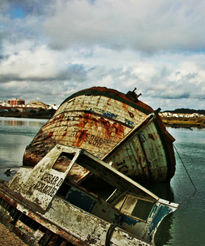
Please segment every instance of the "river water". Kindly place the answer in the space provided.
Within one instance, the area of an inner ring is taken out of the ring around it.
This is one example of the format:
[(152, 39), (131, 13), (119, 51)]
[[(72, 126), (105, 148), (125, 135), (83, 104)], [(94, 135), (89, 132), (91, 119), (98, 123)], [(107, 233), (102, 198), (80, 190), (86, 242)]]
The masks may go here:
[[(155, 185), (149, 188), (162, 198), (170, 200), (180, 204), (179, 209), (173, 214), (165, 219), (160, 226), (156, 236), (156, 246), (205, 246), (205, 234), (204, 230), (205, 226), (205, 153), (205, 129), (200, 130), (196, 129), (168, 128), (168, 131), (175, 137), (175, 148), (178, 152), (175, 152), (177, 162), (175, 175), (172, 179), (170, 185), (163, 184)], [(12, 167), (21, 165), (25, 148), (31, 141), (41, 127), (47, 120), (22, 119), (10, 118), (2, 118), (0, 120), (0, 168), (12, 166)], [(195, 188), (191, 182), (183, 166), (184, 164), (195, 186)]]

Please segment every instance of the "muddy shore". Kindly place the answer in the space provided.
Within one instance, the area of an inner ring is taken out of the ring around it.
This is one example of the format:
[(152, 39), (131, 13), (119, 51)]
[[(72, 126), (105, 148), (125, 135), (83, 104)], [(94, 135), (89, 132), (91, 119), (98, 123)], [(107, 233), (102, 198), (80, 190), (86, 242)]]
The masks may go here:
[(201, 117), (192, 118), (174, 117), (161, 117), (162, 120), (165, 125), (171, 127), (180, 128), (193, 128), (191, 127), (200, 128), (205, 128), (205, 116), (201, 116)]
[(0, 245), (3, 246), (27, 246), (27, 244), (26, 244), (21, 240), (12, 232), (9, 231), (4, 225), (0, 223)]

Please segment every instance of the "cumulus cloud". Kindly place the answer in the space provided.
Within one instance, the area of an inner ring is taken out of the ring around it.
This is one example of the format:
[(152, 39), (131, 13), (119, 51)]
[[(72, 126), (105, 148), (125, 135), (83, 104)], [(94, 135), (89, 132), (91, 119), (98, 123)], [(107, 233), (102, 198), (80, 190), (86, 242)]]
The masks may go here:
[(137, 93), (142, 93), (141, 99), (155, 108), (172, 108), (181, 107), (204, 108), (205, 92), (205, 75), (204, 30), (203, 26), (205, 1), (199, 0), (197, 3), (193, 0), (182, 1), (178, 0), (157, 0), (153, 2), (148, 0), (141, 1), (131, 0), (126, 1), (122, 0), (50, 0), (43, 2), (39, 0), (30, 1), (24, 0), (1, 0), (0, 5), (0, 99), (7, 99), (11, 97), (23, 97), (28, 101), (36, 99), (49, 103), (60, 103), (71, 94), (79, 90), (93, 86), (106, 86), (124, 92), (137, 88)]
[[(12, 97), (20, 97), (22, 94), (26, 100), (33, 98), (39, 98), (43, 101), (51, 103), (54, 102), (59, 104), (68, 96), (72, 93), (81, 89), (93, 86), (105, 86), (116, 89), (125, 93), (129, 90), (138, 89), (137, 93), (142, 93), (141, 99), (148, 103), (155, 108), (160, 107), (169, 108), (169, 105), (177, 100), (187, 100), (187, 104), (191, 101), (198, 99), (204, 100), (205, 88), (205, 78), (204, 61), (205, 55), (192, 53), (186, 54), (159, 53), (151, 56), (143, 56), (142, 53), (126, 50), (119, 52), (116, 50), (108, 50), (104, 48), (99, 48), (93, 49), (91, 53), (84, 49), (74, 50), (66, 50), (62, 52), (58, 50), (53, 50), (45, 45), (40, 46), (28, 41), (16, 44), (14, 48), (12, 44), (7, 43), (0, 61), (0, 97)], [(195, 107), (202, 104), (198, 103)]]
[(1, 57), (0, 66), (0, 82), (4, 83), (15, 80), (18, 81), (46, 81), (59, 80), (57, 81), (65, 80), (69, 80), (82, 81), (86, 76), (86, 72), (83, 65), (70, 63), (66, 56), (63, 54), (49, 49), (45, 46), (36, 46), (29, 43), (19, 44), (20, 49), (16, 46), (15, 52), (12, 52), (13, 49), (3, 56)]
[(44, 18), (53, 12), (49, 9), (54, 0), (49, 0), (45, 2), (38, 0), (29, 1), (25, 0), (1, 0), (0, 3), (0, 52), (4, 47), (4, 42), (8, 41), (14, 44), (28, 40), (35, 40), (36, 43), (40, 43), (44, 42), (46, 38), (43, 32), (42, 26), (42, 22)]
[(182, 1), (178, 0), (170, 0), (166, 1), (160, 0), (152, 1), (146, 0), (142, 1), (130, 0), (126, 1), (122, 0), (106, 0), (102, 1), (98, 0), (93, 1), (85, 0), (58, 0), (53, 7), (54, 13), (46, 18), (44, 25), (46, 33), (50, 36), (52, 47), (63, 49), (72, 46), (86, 46), (101, 45), (105, 47), (118, 49), (129, 48), (134, 50), (151, 51), (173, 49), (197, 50), (205, 47), (204, 37), (205, 31), (202, 24), (204, 20), (205, 14), (204, 10), (205, 2), (201, 0), (197, 1), (197, 3), (193, 0)]

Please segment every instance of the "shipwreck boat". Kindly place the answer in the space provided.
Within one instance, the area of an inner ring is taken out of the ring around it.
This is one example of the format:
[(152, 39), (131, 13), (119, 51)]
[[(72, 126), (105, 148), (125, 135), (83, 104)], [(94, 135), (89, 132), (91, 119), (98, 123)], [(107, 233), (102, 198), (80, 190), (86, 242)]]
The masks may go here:
[[(24, 154), (23, 165), (28, 166), (34, 166), (57, 144), (82, 148), (102, 160), (113, 162), (113, 165), (116, 169), (139, 182), (168, 182), (173, 177), (175, 170), (175, 160), (173, 148), (173, 137), (168, 133), (156, 111), (138, 99), (138, 95), (133, 91), (126, 94), (126, 95), (115, 90), (102, 87), (94, 87), (77, 92), (66, 99), (60, 106), (53, 117), (43, 126), (30, 144), (28, 145)], [(67, 165), (61, 159), (61, 165)]]
[[(75, 245), (80, 246), (85, 245), (102, 246), (100, 245), (127, 246), (143, 246), (154, 245), (154, 237), (157, 229), (163, 218), (177, 209), (178, 205), (162, 199), (131, 179), (115, 169), (109, 164), (101, 160), (84, 150), (77, 148), (64, 146), (57, 144), (35, 167), (20, 167), (18, 171), (14, 174), (12, 170), (5, 171), (5, 180), (1, 180), (0, 185), (0, 220), (12, 230), (13, 230), (30, 245)], [(70, 174), (76, 164), (89, 171), (90, 181), (86, 176), (86, 179), (77, 180)], [(62, 157), (67, 159), (66, 165), (59, 169)], [(91, 181), (94, 179), (98, 180), (98, 186), (93, 186)]]

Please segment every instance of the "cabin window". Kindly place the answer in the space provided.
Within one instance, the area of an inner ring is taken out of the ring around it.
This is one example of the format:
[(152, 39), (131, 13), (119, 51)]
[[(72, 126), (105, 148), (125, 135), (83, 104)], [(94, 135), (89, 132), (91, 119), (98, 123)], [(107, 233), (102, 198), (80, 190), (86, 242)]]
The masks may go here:
[(92, 193), (105, 200), (114, 192), (115, 189), (116, 188), (109, 184), (99, 177), (95, 175), (91, 175), (85, 179), (81, 184), (81, 186), (87, 190), (87, 191)]
[(143, 220), (146, 220), (148, 217), (151, 211), (153, 206), (153, 202), (151, 202), (139, 199), (135, 196), (130, 194), (127, 195), (122, 197), (115, 206), (115, 208), (119, 210), (123, 213), (127, 215), (133, 216), (139, 218)]
[(70, 188), (70, 184), (69, 186), (64, 180), (63, 184), (62, 184), (57, 192), (57, 196), (58, 195), (62, 197), (65, 198)]
[(86, 211), (91, 211), (94, 206), (96, 202), (95, 198), (76, 187), (74, 187), (70, 186), (67, 182), (64, 182), (59, 189), (57, 193), (57, 195), (61, 197), (65, 200), (82, 209)]
[(60, 172), (65, 172), (67, 169), (69, 165), (70, 164), (73, 157), (73, 155), (65, 155), (64, 153), (62, 154), (61, 154), (54, 164), (52, 168)]
[(72, 187), (67, 194), (65, 199), (69, 202), (78, 207), (86, 211), (91, 212), (96, 203), (96, 199), (94, 198), (90, 195), (79, 189), (75, 187)]
[(137, 217), (144, 220), (148, 220), (147, 219), (152, 209), (153, 205), (153, 204), (154, 203), (143, 200), (138, 200), (135, 206), (134, 210), (133, 210), (131, 215), (135, 217)]

